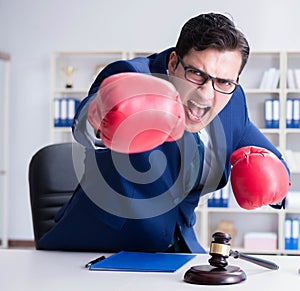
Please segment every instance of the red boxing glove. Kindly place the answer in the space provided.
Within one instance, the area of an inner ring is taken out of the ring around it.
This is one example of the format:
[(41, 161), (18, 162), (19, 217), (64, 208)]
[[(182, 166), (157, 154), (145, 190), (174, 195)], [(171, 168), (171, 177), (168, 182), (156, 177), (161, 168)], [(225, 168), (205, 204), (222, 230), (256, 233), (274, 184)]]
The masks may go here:
[(150, 150), (167, 141), (174, 141), (182, 137), (185, 127), (185, 113), (178, 93), (173, 85), (169, 82), (163, 79), (146, 74), (138, 73), (119, 73), (106, 78), (101, 84), (96, 97), (91, 103), (88, 110), (88, 120), (96, 130), (100, 131), (100, 135), (104, 144), (112, 150), (123, 153), (138, 153)]
[(233, 152), (230, 158), (230, 161), (233, 166), (231, 172), (231, 181), (233, 192), (238, 203), (241, 207), (250, 210), (266, 205), (280, 203), (286, 195), (290, 184), (288, 172), (283, 164), (276, 155), (266, 149), (253, 146), (248, 146), (239, 149)]

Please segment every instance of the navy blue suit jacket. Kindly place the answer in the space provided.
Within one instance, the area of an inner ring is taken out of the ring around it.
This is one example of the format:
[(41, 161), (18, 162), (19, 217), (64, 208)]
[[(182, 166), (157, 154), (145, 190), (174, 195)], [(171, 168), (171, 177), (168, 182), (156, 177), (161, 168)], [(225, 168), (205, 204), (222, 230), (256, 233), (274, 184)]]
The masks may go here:
[(73, 132), (75, 139), (84, 146), (85, 156), (83, 177), (71, 199), (60, 211), (56, 217), (56, 225), (43, 236), (38, 243), (41, 248), (49, 249), (111, 251), (127, 250), (140, 251), (166, 251), (173, 241), (176, 224), (191, 252), (205, 252), (197, 241), (193, 228), (195, 221), (195, 210), (202, 195), (224, 187), (227, 183), (231, 167), (229, 161), (231, 153), (238, 148), (250, 145), (258, 146), (266, 148), (273, 152), (285, 163), (278, 151), (254, 125), (249, 119), (243, 89), (239, 86), (226, 106), (213, 121), (210, 126), (211, 139), (217, 160), (217, 165), (210, 175), (213, 179), (201, 180), (201, 165), (197, 169), (199, 139), (199, 135), (186, 132), (180, 141), (165, 143), (153, 150), (138, 154), (126, 155), (112, 152), (108, 149), (94, 149), (90, 147), (86, 132), (86, 114), (88, 105), (94, 97), (103, 79), (113, 74), (124, 72), (139, 72), (149, 74), (158, 74), (162, 77), (167, 77), (167, 61), (172, 48), (157, 54), (131, 60), (124, 60), (115, 62), (109, 65), (100, 73), (90, 89), (88, 97), (82, 101), (74, 119)]

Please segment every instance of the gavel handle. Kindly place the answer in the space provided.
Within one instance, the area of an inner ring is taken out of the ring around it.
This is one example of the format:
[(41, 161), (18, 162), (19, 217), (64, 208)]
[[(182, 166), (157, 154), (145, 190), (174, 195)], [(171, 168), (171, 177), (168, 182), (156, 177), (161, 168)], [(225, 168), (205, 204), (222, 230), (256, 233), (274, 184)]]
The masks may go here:
[(269, 269), (275, 270), (279, 269), (279, 266), (272, 262), (262, 259), (257, 258), (243, 254), (242, 254), (237, 251), (230, 250), (230, 256), (232, 256), (236, 259), (239, 258), (253, 263)]

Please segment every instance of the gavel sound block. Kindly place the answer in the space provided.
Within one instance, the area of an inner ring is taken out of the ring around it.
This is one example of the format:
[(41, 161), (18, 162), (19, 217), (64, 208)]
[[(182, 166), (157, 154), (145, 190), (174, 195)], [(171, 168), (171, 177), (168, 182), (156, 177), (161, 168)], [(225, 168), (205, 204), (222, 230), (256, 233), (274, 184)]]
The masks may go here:
[(221, 232), (217, 232), (212, 236), (213, 240), (211, 243), (209, 255), (210, 253), (211, 257), (208, 261), (210, 265), (200, 265), (191, 267), (184, 275), (184, 281), (190, 283), (194, 284), (209, 285), (218, 285), (233, 284), (238, 283), (244, 281), (247, 277), (244, 271), (236, 266), (227, 266), (228, 264), (226, 259), (230, 256), (248, 261), (269, 269), (275, 270), (279, 268), (277, 265), (272, 262), (242, 254), (236, 251), (232, 251), (230, 248), (230, 243), (231, 237), (229, 234)]

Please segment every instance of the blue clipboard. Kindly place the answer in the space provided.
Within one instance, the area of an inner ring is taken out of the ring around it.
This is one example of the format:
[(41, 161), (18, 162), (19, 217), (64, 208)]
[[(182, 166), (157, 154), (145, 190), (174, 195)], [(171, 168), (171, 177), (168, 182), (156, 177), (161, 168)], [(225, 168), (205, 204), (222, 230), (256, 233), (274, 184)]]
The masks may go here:
[(192, 254), (157, 253), (137, 252), (133, 252), (121, 251), (103, 260), (91, 265), (88, 270), (95, 271), (121, 271), (144, 272), (174, 272), (196, 256)]

